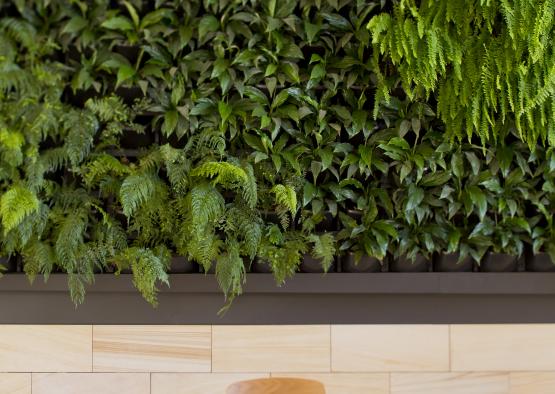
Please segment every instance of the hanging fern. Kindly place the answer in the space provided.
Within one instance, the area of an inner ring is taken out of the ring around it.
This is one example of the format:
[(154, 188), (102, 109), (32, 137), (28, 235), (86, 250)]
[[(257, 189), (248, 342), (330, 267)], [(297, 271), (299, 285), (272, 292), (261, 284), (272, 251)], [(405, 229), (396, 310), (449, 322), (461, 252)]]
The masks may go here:
[(286, 279), (292, 276), (296, 273), (305, 253), (308, 251), (306, 242), (301, 233), (289, 230), (284, 234), (277, 225), (272, 225), (267, 228), (264, 236), (261, 241), (258, 253), (260, 260), (267, 263), (271, 266), (277, 285), (283, 284)]
[(55, 252), (51, 245), (43, 241), (35, 240), (28, 243), (23, 250), (22, 254), (26, 262), (24, 269), (30, 280), (33, 281), (37, 275), (42, 274), (44, 275), (45, 280), (47, 280), (56, 262)]
[(235, 241), (240, 243), (241, 248), (244, 252), (251, 260), (255, 258), (262, 236), (262, 221), (256, 211), (251, 209), (243, 204), (232, 204), (232, 206), (227, 210), (224, 221), (224, 227), (227, 238), (234, 239)]
[(56, 233), (55, 250), (58, 262), (69, 272), (74, 272), (79, 262), (80, 253), (84, 240), (84, 235), (87, 225), (86, 211), (82, 210), (69, 211), (67, 215), (56, 215)]
[[(380, 54), (393, 63), (399, 72), (403, 88), (410, 98), (437, 96), (437, 112), (445, 124), (449, 138), (478, 135), (482, 142), (502, 140), (512, 127), (516, 128), (521, 138), (532, 147), (539, 141), (548, 141), (550, 145), (555, 145), (555, 41), (555, 0), (480, 1), (462, 0), (443, 1), (427, 0), (399, 0), (394, 2), (393, 11), (374, 16), (368, 24), (374, 47), (374, 68), (379, 77), (389, 72), (378, 59)], [(390, 101), (385, 78), (379, 78), (375, 102), (376, 110), (384, 102)]]
[(318, 235), (316, 234), (311, 234), (308, 238), (309, 241), (313, 243), (312, 256), (320, 260), (321, 260), (322, 266), (325, 272), (327, 272), (331, 266), (333, 262), (334, 257), (336, 250), (335, 244), (335, 240), (332, 234), (328, 233)]
[(161, 247), (157, 250), (135, 247), (131, 247), (124, 250), (114, 257), (114, 261), (120, 269), (127, 268), (131, 268), (133, 275), (133, 283), (145, 299), (147, 301), (153, 305), (157, 305), (157, 293), (158, 289), (156, 283), (159, 281), (169, 286), (168, 276), (166, 270), (169, 260), (169, 255), (167, 249)]
[(245, 268), (243, 260), (240, 255), (239, 246), (236, 242), (231, 241), (226, 244), (226, 253), (218, 258), (216, 268), (216, 277), (220, 287), (228, 299), (228, 302), (231, 302), (235, 296), (241, 294), (242, 289), (242, 285), (245, 279)]

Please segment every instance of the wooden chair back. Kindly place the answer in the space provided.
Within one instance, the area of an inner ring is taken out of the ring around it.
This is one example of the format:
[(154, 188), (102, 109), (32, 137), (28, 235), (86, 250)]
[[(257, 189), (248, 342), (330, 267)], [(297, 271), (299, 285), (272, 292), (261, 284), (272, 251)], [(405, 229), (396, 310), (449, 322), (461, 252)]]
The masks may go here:
[(267, 378), (263, 379), (257, 379), (238, 382), (233, 384), (226, 389), (226, 394), (325, 394), (325, 390), (323, 384), (317, 381), (311, 380), (292, 378)]

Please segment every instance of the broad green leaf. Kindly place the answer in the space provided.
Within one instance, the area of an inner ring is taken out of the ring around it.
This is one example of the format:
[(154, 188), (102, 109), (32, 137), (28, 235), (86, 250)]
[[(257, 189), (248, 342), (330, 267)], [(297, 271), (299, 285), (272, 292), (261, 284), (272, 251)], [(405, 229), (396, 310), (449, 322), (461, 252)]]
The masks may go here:
[(456, 177), (460, 179), (462, 178), (464, 174), (464, 170), (463, 159), (461, 153), (457, 152), (458, 153), (454, 153), (451, 159), (451, 165), (452, 171), (455, 176)]
[(287, 90), (282, 90), (277, 94), (272, 103), (272, 108), (276, 108), (283, 104), (287, 99), (289, 96), (289, 94)]
[(312, 43), (320, 31), (321, 27), (321, 26), (317, 24), (313, 24), (305, 20), (304, 23), (304, 30), (307, 36), (308, 43)]
[(123, 1), (123, 3), (127, 9), (129, 13), (136, 29), (137, 28), (139, 27), (140, 19), (138, 14), (132, 4), (127, 1)]
[(218, 110), (221, 118), (222, 124), (225, 124), (231, 115), (233, 111), (233, 110), (232, 106), (225, 102), (221, 101), (218, 104)]
[(160, 8), (149, 13), (145, 15), (140, 23), (140, 29), (144, 29), (152, 25), (155, 25), (160, 22), (163, 18), (167, 17), (171, 17), (173, 10), (166, 8)]
[(199, 39), (202, 41), (208, 33), (218, 31), (220, 24), (217, 18), (213, 15), (205, 15), (200, 21), (198, 26), (199, 32)]
[(342, 30), (350, 30), (353, 28), (352, 27), (349, 21), (344, 17), (338, 14), (334, 13), (324, 13), (322, 14), (325, 20), (333, 27)]
[(485, 217), (487, 210), (487, 199), (485, 194), (476, 186), (470, 186), (468, 189), (469, 194), (471, 199), (474, 204), (478, 209), (480, 219), (483, 219)]
[(283, 71), (293, 82), (298, 83), (300, 82), (299, 72), (299, 68), (297, 64), (288, 62), (284, 62), (281, 66), (281, 68)]
[(393, 225), (387, 222), (382, 220), (377, 220), (379, 221), (375, 221), (372, 225), (372, 227), (378, 229), (383, 232), (387, 234), (391, 237), (394, 238), (398, 237), (398, 233)]
[(123, 16), (116, 16), (104, 21), (101, 25), (101, 27), (114, 30), (129, 31), (134, 29), (132, 21), (128, 18)]
[(438, 171), (434, 173), (427, 174), (421, 179), (420, 184), (422, 186), (430, 187), (431, 186), (439, 186), (444, 184), (450, 180), (451, 176), (449, 172), (447, 171)]
[(116, 86), (119, 86), (124, 82), (134, 77), (136, 73), (135, 69), (132, 67), (127, 65), (123, 65), (118, 69), (117, 76), (117, 81)]
[(175, 130), (177, 126), (178, 120), (178, 112), (174, 110), (169, 110), (171, 111), (167, 111), (164, 115), (164, 122), (161, 130), (164, 135), (168, 136), (172, 134)]
[(474, 152), (465, 152), (466, 157), (470, 164), (474, 175), (478, 175), (479, 174), (481, 165), (480, 166), (480, 161)]
[(312, 70), (310, 75), (310, 79), (313, 80), (318, 80), (322, 78), (326, 75), (326, 70), (324, 65), (320, 63), (316, 65), (315, 65)]
[(307, 206), (312, 200), (318, 196), (318, 190), (316, 186), (309, 182), (305, 182), (304, 184), (303, 193), (303, 206)]
[(413, 185), (410, 185), (408, 192), (408, 197), (406, 207), (407, 210), (412, 210), (419, 206), (423, 200), (424, 198), (424, 190), (420, 188)]
[(84, 28), (88, 26), (89, 22), (84, 18), (80, 16), (73, 16), (65, 25), (63, 29), (62, 28), (62, 32), (67, 33), (77, 33), (84, 29)]

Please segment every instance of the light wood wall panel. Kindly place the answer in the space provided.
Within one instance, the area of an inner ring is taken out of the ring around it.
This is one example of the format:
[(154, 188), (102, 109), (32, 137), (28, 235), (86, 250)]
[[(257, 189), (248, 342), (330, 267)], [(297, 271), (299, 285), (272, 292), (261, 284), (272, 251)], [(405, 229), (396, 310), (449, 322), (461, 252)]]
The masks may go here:
[(551, 394), (555, 393), (555, 372), (514, 372), (510, 374), (510, 394)]
[(508, 394), (509, 388), (509, 379), (508, 374), (500, 373), (391, 373), (391, 394)]
[(93, 349), (94, 353), (93, 366), (95, 372), (210, 372), (211, 362), (211, 326), (181, 326), (95, 326), (93, 332)]
[(124, 326), (0, 325), (0, 394), (90, 394), (94, 393), (123, 394), (224, 394), (226, 388), (234, 382), (272, 376), (314, 379), (322, 382), (330, 394), (555, 394), (555, 324), (546, 324), (500, 325), (335, 325), (235, 326)]
[(90, 372), (92, 368), (92, 326), (50, 325), (1, 325), (0, 330), (0, 372)]
[(32, 390), (33, 394), (150, 394), (150, 375), (147, 373), (138, 374), (140, 373), (37, 373), (32, 375)]
[(212, 368), (214, 372), (330, 372), (330, 325), (305, 325), (303, 326), (213, 326)]
[(234, 383), (239, 381), (269, 377), (269, 374), (244, 374), (222, 373), (153, 373), (151, 380), (152, 394), (224, 394), (227, 387)]
[(522, 325), (452, 325), (451, 330), (451, 358), (453, 371), (544, 371), (555, 370), (555, 326), (538, 324), (524, 324)]
[(31, 394), (31, 374), (27, 373), (0, 373), (0, 394)]
[(272, 373), (272, 377), (288, 377), (310, 379), (319, 381), (323, 383), (327, 394), (389, 394), (389, 374), (385, 373), (331, 373), (277, 374)]
[(332, 372), (359, 372), (420, 371), (449, 371), (449, 329), (447, 325), (333, 325), (332, 330)]

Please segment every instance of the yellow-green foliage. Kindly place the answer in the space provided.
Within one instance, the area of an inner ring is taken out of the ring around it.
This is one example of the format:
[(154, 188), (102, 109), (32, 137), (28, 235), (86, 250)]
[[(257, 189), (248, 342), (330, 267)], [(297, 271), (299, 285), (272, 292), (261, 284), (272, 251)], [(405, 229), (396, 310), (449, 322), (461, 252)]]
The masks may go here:
[[(421, 0), (396, 0), (392, 13), (382, 13), (372, 18), (368, 24), (375, 50), (374, 67), (379, 76), (376, 105), (389, 99), (388, 72), (383, 61), (389, 59), (398, 70), (404, 89), (410, 97), (437, 95), (437, 112), (446, 125), (450, 138), (478, 134), (482, 142), (497, 140), (512, 127), (516, 127), (521, 138), (532, 147), (540, 140), (555, 146), (555, 19), (555, 1), (551, 0)], [(378, 59), (381, 54), (387, 59)]]

